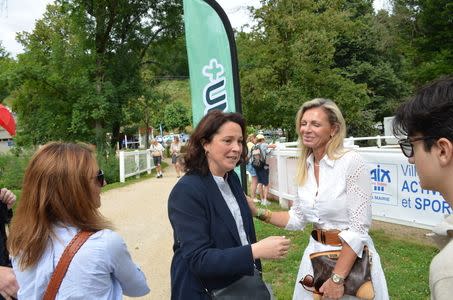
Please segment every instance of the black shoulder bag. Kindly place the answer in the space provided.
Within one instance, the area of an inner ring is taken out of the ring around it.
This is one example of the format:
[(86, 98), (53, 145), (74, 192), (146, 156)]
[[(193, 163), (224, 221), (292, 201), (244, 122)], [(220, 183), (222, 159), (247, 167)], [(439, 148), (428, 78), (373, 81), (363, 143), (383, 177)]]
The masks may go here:
[(205, 287), (205, 291), (210, 295), (211, 299), (216, 300), (269, 300), (273, 299), (272, 292), (270, 285), (265, 283), (262, 278), (260, 271), (254, 268), (254, 275), (250, 276), (243, 276), (239, 279), (226, 287), (210, 291)]

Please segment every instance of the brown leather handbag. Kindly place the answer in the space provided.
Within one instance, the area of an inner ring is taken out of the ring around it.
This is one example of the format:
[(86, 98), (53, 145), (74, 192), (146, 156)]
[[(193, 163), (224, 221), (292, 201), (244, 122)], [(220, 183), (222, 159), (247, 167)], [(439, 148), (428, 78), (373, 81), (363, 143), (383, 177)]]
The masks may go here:
[[(363, 299), (374, 299), (374, 291), (371, 279), (371, 265), (372, 263), (368, 248), (365, 245), (361, 259), (358, 256), (348, 276), (345, 280), (344, 285), (345, 289), (343, 294), (350, 295)], [(321, 287), (330, 277), (342, 250), (331, 251), (315, 252), (310, 255), (310, 259), (313, 267), (313, 275), (307, 275), (299, 281), (305, 289), (310, 291), (315, 294), (322, 295), (319, 291)]]

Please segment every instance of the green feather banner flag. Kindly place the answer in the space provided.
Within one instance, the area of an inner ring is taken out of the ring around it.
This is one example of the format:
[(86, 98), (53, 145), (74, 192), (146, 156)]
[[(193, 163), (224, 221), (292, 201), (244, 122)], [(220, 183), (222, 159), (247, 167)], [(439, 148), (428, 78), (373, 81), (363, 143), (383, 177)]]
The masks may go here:
[(224, 11), (215, 0), (184, 0), (184, 19), (187, 49), (189, 64), (193, 119), (194, 127), (201, 118), (211, 110), (218, 109), (227, 112), (241, 112), (240, 94), (236, 47), (233, 32), (229, 21)]
[[(227, 112), (242, 112), (240, 94), (237, 57), (236, 47), (233, 30), (226, 14), (217, 2), (213, 0), (183, 0), (185, 32), (189, 66), (193, 121), (194, 128), (203, 116), (207, 114), (210, 110), (217, 109)], [(245, 168), (241, 168), (241, 181), (246, 183)], [(243, 185), (246, 190), (246, 184)]]

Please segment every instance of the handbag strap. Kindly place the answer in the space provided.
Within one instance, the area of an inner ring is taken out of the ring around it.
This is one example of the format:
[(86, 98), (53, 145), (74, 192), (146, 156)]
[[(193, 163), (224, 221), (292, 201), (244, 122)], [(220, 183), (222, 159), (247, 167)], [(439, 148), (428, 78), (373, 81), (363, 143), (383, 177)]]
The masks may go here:
[(73, 258), (80, 248), (86, 241), (94, 232), (90, 231), (79, 231), (74, 237), (68, 244), (59, 260), (50, 280), (43, 298), (43, 300), (54, 300), (58, 291), (62, 281)]

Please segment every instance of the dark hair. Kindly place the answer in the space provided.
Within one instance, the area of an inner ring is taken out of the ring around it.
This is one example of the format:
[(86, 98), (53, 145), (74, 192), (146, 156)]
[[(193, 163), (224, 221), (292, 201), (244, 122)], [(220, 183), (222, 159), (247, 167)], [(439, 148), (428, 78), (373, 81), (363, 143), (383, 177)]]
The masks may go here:
[(208, 163), (203, 145), (212, 141), (213, 136), (216, 134), (221, 126), (228, 122), (233, 122), (238, 124), (241, 128), (243, 137), (241, 158), (237, 165), (240, 164), (246, 160), (248, 150), (245, 139), (246, 135), (245, 129), (246, 131), (245, 121), (241, 114), (237, 113), (225, 113), (219, 110), (212, 110), (202, 118), (192, 134), (189, 140), (186, 153), (184, 157), (185, 163), (185, 172), (198, 172), (206, 176), (209, 172)]
[[(413, 136), (416, 134), (424, 136), (429, 136), (439, 138), (443, 137), (453, 141), (453, 77), (449, 76), (434, 81), (418, 90), (415, 96), (403, 104), (397, 109), (395, 117), (393, 121), (393, 132), (395, 136)], [(430, 150), (436, 139), (424, 140), (425, 150)]]

